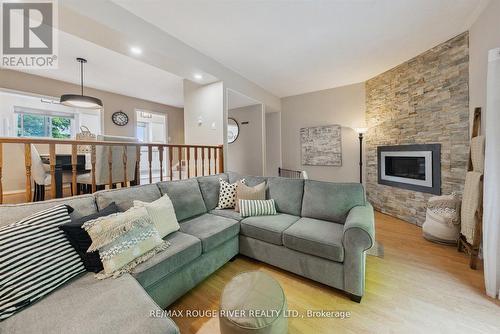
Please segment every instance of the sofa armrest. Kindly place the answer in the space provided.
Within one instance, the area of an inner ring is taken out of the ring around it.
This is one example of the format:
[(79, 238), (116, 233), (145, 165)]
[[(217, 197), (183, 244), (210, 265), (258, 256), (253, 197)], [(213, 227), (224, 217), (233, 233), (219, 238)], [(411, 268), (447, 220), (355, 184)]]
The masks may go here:
[(353, 207), (349, 212), (344, 225), (343, 234), (343, 239), (342, 239), (344, 248), (353, 248), (366, 250), (372, 247), (375, 241), (374, 209), (368, 202), (366, 205)]
[(359, 303), (364, 293), (365, 282), (366, 250), (372, 247), (375, 241), (375, 235), (374, 216), (373, 207), (369, 204), (362, 206), (357, 206), (351, 209), (348, 215), (344, 225), (342, 242), (344, 249), (344, 290), (351, 294), (351, 299)]

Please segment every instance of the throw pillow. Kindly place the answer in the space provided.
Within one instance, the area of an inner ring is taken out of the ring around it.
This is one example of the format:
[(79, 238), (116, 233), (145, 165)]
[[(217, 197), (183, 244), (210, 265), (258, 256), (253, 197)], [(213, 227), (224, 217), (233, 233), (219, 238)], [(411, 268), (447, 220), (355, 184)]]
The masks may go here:
[(134, 267), (150, 258), (159, 252), (170, 246), (170, 244), (161, 238), (145, 207), (134, 208), (134, 207), (125, 212), (113, 214), (105, 217), (101, 217), (87, 222), (83, 224), (83, 228), (88, 232), (93, 242), (87, 251), (90, 252), (98, 250), (102, 261), (104, 270), (96, 276), (99, 280), (109, 277), (118, 277), (125, 273), (130, 272)]
[(239, 200), (240, 213), (242, 217), (258, 216), (267, 215), (276, 215), (277, 213), (275, 206), (274, 198), (267, 200)]
[(218, 209), (234, 208), (236, 201), (236, 188), (239, 183), (245, 183), (245, 179), (242, 179), (232, 184), (220, 178), (219, 177), (220, 187)]
[(104, 269), (99, 256), (98, 251), (89, 253), (87, 253), (87, 250), (90, 246), (92, 242), (90, 237), (86, 231), (81, 227), (85, 222), (119, 212), (119, 207), (113, 202), (105, 208), (93, 214), (76, 219), (64, 224), (59, 227), (65, 234), (69, 241), (81, 258), (86, 269), (88, 271), (97, 273)]
[(0, 228), (0, 285), (1, 289), (0, 300), (0, 320), (5, 319), (48, 294), (81, 273), (85, 272), (84, 266), (79, 256), (65, 236), (64, 232), (57, 228), (62, 224), (70, 222), (69, 208), (65, 205), (59, 205), (34, 214), (15, 223)]
[(134, 200), (133, 203), (134, 207), (145, 207), (147, 211), (159, 233), (162, 238), (180, 229), (172, 202), (168, 196), (169, 195), (163, 195), (161, 198), (150, 203), (137, 200)]
[(245, 184), (239, 183), (236, 188), (236, 196), (235, 211), (239, 213), (239, 199), (252, 200), (266, 200), (266, 182), (263, 182), (253, 187), (248, 186)]

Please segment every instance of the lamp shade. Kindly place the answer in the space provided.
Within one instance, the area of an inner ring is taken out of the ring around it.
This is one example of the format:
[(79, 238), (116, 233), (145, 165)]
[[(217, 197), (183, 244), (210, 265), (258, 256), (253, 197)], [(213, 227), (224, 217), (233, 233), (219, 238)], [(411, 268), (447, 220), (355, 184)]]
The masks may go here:
[(368, 130), (368, 128), (364, 127), (358, 127), (353, 129), (359, 134), (363, 134), (367, 132)]
[(72, 94), (65, 94), (60, 97), (60, 103), (67, 106), (71, 107), (91, 109), (97, 109), (102, 108), (103, 104), (101, 100), (97, 98), (89, 96)]

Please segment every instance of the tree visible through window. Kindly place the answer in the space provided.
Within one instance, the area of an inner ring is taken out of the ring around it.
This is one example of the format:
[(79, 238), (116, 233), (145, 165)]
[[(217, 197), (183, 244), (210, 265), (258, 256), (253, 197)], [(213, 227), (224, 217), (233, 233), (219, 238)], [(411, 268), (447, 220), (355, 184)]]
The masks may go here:
[(23, 113), (19, 113), (17, 121), (17, 137), (46, 137), (67, 139), (71, 137), (71, 117), (51, 116)]

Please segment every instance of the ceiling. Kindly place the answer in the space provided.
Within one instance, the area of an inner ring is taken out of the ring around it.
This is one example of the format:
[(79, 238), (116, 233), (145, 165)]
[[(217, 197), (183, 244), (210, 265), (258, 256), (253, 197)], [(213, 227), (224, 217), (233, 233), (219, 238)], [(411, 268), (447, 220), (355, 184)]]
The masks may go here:
[(261, 104), (261, 103), (238, 92), (232, 90), (228, 90), (227, 96), (228, 102), (228, 109), (232, 109), (244, 107), (252, 105)]
[(59, 31), (59, 69), (27, 70), (25, 72), (71, 83), (80, 84), (80, 66), (76, 61), (76, 57), (82, 57), (88, 60), (84, 68), (84, 86), (129, 96), (177, 107), (182, 107), (184, 103), (183, 94), (183, 78), (182, 78), (163, 70), (140, 61), (140, 55), (137, 59), (113, 51), (67, 33)]
[(160, 0), (139, 1), (133, 0), (112, 0), (117, 4), (240, 74), (276, 95), (281, 97), (340, 86), (364, 81), (397, 65), (468, 29), (488, 0), (337, 0), (291, 1), (272, 0), (262, 1), (232, 0), (195, 1), (175, 0), (164, 1)]

